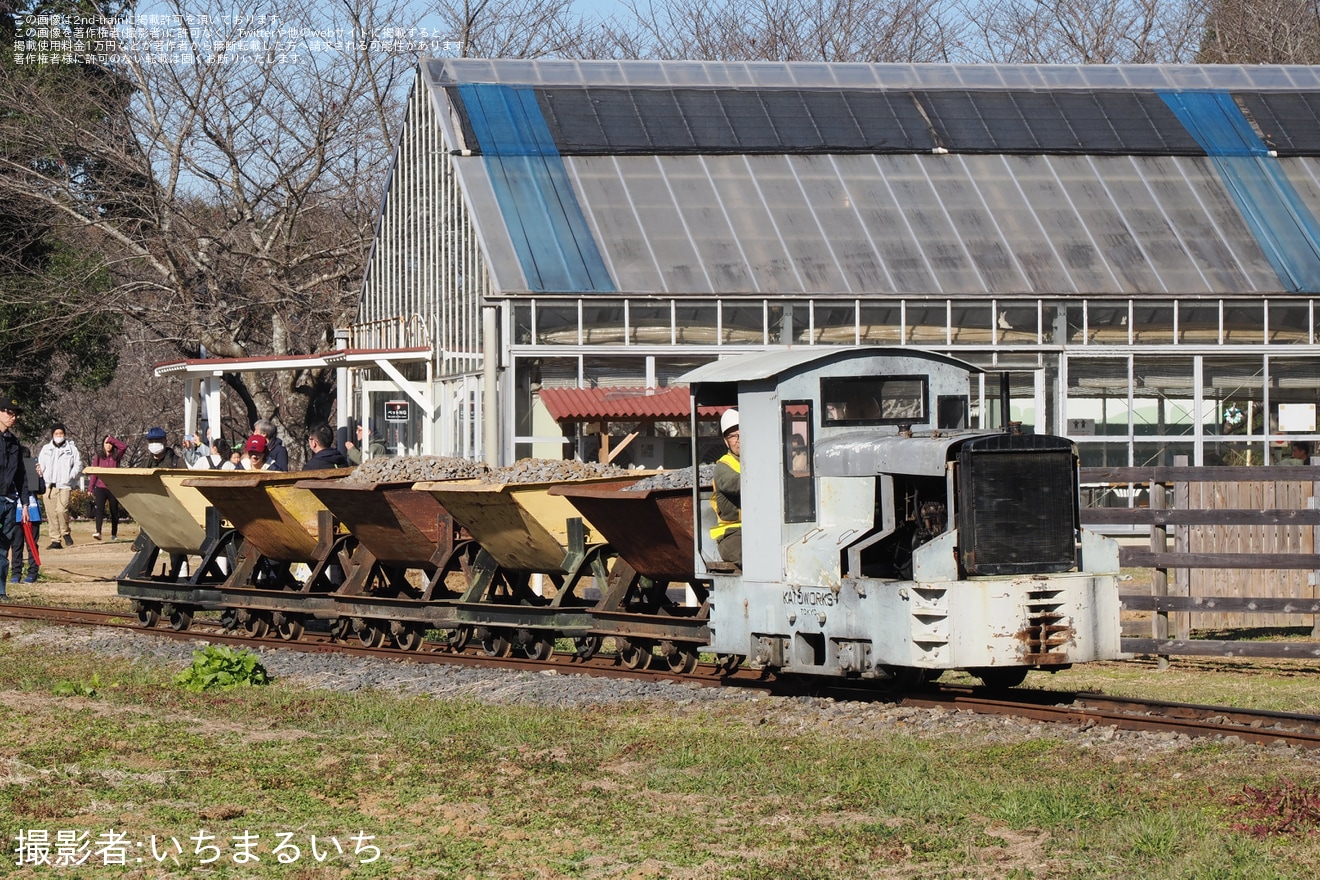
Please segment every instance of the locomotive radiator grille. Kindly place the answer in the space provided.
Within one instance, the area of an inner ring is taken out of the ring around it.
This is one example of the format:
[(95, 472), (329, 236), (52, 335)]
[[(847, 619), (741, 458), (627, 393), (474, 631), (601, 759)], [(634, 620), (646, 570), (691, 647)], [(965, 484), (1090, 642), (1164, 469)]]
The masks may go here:
[(1057, 590), (1037, 590), (1028, 593), (1026, 603), (1027, 623), (1020, 635), (1025, 647), (1025, 660), (1038, 665), (1050, 665), (1065, 664), (1069, 662), (1067, 648), (1073, 641), (1074, 634), (1070, 616), (1065, 612), (1062, 592)]
[(1059, 446), (1058, 438), (1043, 436), (1018, 437), (1011, 435), (982, 438), (965, 445), (959, 454), (960, 476), (959, 524), (961, 561), (968, 574), (981, 575), (1050, 573), (1068, 571), (1076, 565), (1075, 536), (1076, 474), (1071, 446)]

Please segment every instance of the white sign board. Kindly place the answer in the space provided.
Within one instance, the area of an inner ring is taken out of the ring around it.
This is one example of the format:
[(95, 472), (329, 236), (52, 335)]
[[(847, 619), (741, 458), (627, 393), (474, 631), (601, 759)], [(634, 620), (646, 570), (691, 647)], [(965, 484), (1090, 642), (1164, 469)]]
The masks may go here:
[(1280, 403), (1278, 407), (1278, 413), (1279, 431), (1295, 433), (1316, 433), (1316, 404)]

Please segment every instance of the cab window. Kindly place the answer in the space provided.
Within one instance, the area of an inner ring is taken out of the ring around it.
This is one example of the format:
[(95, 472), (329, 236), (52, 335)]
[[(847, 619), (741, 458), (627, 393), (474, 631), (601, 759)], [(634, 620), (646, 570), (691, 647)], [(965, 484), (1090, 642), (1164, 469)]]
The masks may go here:
[(812, 402), (806, 401), (789, 401), (783, 403), (781, 413), (782, 435), (782, 468), (783, 474), (785, 523), (812, 522), (816, 519), (815, 506), (812, 454), (814, 443)]
[(879, 425), (925, 423), (929, 420), (927, 402), (927, 379), (923, 376), (865, 376), (825, 378), (821, 380), (821, 397), (825, 407), (822, 423), (826, 425)]

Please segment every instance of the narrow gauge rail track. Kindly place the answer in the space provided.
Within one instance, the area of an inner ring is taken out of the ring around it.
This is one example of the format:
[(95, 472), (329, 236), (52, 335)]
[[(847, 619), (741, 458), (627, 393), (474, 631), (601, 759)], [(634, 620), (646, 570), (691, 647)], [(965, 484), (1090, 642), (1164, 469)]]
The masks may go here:
[(371, 648), (336, 642), (326, 633), (307, 631), (300, 640), (288, 641), (270, 637), (258, 639), (231, 634), (217, 622), (198, 620), (185, 632), (163, 627), (143, 629), (131, 612), (106, 612), (34, 605), (0, 604), (0, 619), (28, 620), (55, 625), (117, 628), (182, 641), (202, 641), (248, 647), (259, 646), (315, 653), (335, 652), (355, 656), (539, 672), (549, 670), (618, 678), (675, 681), (703, 687), (725, 686), (759, 690), (771, 695), (829, 697), (837, 700), (885, 702), (907, 707), (932, 708), (1014, 717), (1085, 728), (1111, 726), (1121, 730), (1167, 732), (1195, 737), (1222, 736), (1265, 745), (1280, 744), (1300, 748), (1320, 748), (1320, 716), (1103, 696), (1098, 694), (1017, 689), (1007, 694), (993, 695), (980, 688), (945, 685), (914, 691), (898, 691), (870, 685), (830, 683), (827, 687), (810, 678), (764, 676), (759, 670), (741, 668), (730, 674), (713, 664), (701, 664), (694, 674), (682, 675), (660, 670), (631, 670), (620, 667), (614, 654), (599, 654), (585, 661), (563, 652), (547, 660), (493, 658), (470, 652), (453, 653), (437, 643), (426, 643), (420, 650), (406, 651), (395, 648)]

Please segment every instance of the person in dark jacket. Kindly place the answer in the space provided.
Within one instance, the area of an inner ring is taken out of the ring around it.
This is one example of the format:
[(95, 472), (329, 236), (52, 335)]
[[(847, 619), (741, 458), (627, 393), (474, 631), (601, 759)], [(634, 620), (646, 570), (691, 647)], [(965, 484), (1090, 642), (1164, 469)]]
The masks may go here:
[[(36, 459), (26, 447), (20, 446), (29, 491), (27, 500), (28, 516), (33, 538), (33, 546), (28, 548), (23, 531), (21, 512), (16, 510), (14, 519), (16, 527), (19, 531), (15, 536), (10, 552), (10, 583), (36, 583), (39, 573), (39, 565), (33, 553), (33, 548), (39, 544), (40, 536), (41, 509), (39, 499), (45, 493), (45, 483), (36, 470)], [(24, 567), (26, 559), (27, 573), (24, 578)]]
[(148, 456), (145, 466), (151, 468), (182, 468), (177, 452), (172, 447), (166, 444), (167, 436), (166, 431), (161, 427), (157, 426), (149, 429), (146, 435)]
[(277, 435), (277, 428), (271, 420), (261, 419), (254, 424), (254, 432), (263, 435), (267, 441), (267, 446), (265, 458), (269, 470), (289, 472), (289, 462), (288, 449)]
[(23, 409), (12, 394), (2, 394), (0, 398), (0, 601), (5, 598), (11, 547), (16, 537), (21, 541), (21, 523), (29, 521), (28, 507), (24, 502), (29, 496), (29, 487), (18, 440), (11, 430)]
[(304, 466), (303, 470), (321, 470), (328, 469), (349, 468), (353, 465), (333, 444), (334, 434), (327, 424), (319, 424), (310, 429), (308, 442), (313, 454)]

